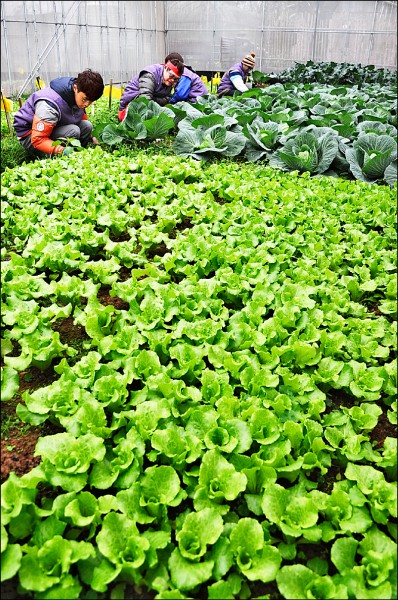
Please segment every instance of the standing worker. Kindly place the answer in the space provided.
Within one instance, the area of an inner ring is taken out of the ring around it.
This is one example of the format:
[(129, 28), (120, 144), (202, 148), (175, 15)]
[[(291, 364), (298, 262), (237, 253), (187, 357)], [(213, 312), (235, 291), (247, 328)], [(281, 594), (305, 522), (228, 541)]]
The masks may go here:
[(224, 73), (218, 88), (217, 94), (218, 98), (225, 96), (233, 96), (235, 92), (242, 93), (249, 89), (246, 84), (247, 78), (254, 68), (255, 64), (255, 53), (253, 52), (243, 58), (242, 61), (234, 65)]
[(162, 64), (154, 64), (143, 68), (127, 85), (120, 100), (118, 116), (121, 122), (125, 117), (128, 104), (135, 98), (141, 97), (147, 98), (154, 101), (161, 106), (165, 106), (169, 102), (173, 86), (179, 81), (184, 69), (184, 66), (181, 60), (174, 58)]
[(65, 141), (69, 138), (79, 139), (83, 148), (90, 142), (97, 144), (97, 140), (91, 136), (93, 125), (88, 119), (86, 112), (87, 107), (102, 96), (104, 89), (104, 83), (101, 75), (87, 68), (76, 77), (60, 77), (50, 81), (50, 86), (33, 93), (15, 114), (13, 126), (16, 132), (19, 143), (28, 151), (38, 156), (46, 155), (53, 155), (62, 153), (66, 155), (74, 151), (71, 146), (65, 148), (62, 144), (56, 146), (52, 145), (55, 140)]
[[(170, 103), (174, 104), (178, 102), (185, 101), (195, 103), (198, 97), (209, 93), (207, 88), (200, 76), (189, 66), (184, 65), (184, 70), (182, 75), (174, 89), (174, 93), (170, 96)], [(178, 52), (172, 52), (165, 58), (165, 62), (171, 59), (175, 58), (184, 63), (183, 57)]]

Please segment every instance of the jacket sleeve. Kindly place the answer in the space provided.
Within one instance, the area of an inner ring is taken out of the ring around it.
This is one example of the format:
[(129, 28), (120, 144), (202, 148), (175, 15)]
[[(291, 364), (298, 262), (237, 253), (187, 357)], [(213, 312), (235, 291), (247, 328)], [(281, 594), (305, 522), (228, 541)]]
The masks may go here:
[(49, 123), (41, 119), (36, 115), (34, 115), (32, 126), (31, 142), (33, 147), (38, 150), (47, 154), (51, 155), (63, 152), (63, 147), (59, 145), (57, 146), (53, 146), (53, 141), (50, 137), (55, 126), (55, 124)]
[(139, 78), (139, 96), (147, 98), (153, 100), (156, 86), (154, 76), (148, 72), (144, 72)]
[(233, 85), (237, 90), (243, 92), (248, 90), (249, 89), (245, 84), (240, 74), (236, 75), (237, 74), (233, 74), (230, 78)]
[(119, 109), (121, 111), (125, 109), (132, 99), (133, 95), (134, 97), (133, 82), (133, 78), (127, 85), (124, 90), (120, 100)]

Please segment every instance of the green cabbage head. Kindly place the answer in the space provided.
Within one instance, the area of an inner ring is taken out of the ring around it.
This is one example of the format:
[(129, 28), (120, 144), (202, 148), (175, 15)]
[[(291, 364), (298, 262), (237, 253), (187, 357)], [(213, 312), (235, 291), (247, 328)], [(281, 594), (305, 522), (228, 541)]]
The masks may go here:
[(270, 159), (269, 165), (286, 170), (296, 170), (300, 172), (309, 172), (312, 174), (320, 174), (325, 172), (330, 166), (336, 156), (338, 149), (338, 139), (335, 133), (329, 132), (319, 135), (314, 128), (314, 132), (300, 132), (297, 136), (289, 138), (281, 149), (274, 154)]
[(375, 133), (360, 134), (358, 139), (353, 142), (352, 148), (347, 148), (346, 153), (346, 159), (349, 163), (350, 169), (355, 178), (365, 182), (372, 183), (378, 180), (385, 178), (385, 171), (397, 158), (397, 143), (393, 137), (389, 135), (378, 135)]

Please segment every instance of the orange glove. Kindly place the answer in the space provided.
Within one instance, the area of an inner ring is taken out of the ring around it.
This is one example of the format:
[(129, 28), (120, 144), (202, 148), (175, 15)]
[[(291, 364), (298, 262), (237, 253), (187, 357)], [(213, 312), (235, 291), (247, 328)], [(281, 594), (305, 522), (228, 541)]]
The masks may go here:
[(35, 115), (33, 119), (32, 128), (31, 141), (34, 148), (40, 151), (50, 155), (63, 152), (63, 148), (61, 145), (53, 146), (53, 141), (50, 137), (55, 126), (45, 121), (41, 120)]

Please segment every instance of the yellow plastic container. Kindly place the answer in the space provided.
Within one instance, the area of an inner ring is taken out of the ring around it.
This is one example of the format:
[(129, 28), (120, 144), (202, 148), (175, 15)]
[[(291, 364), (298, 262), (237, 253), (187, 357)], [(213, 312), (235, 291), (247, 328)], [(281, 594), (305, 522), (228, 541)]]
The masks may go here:
[(212, 85), (219, 85), (221, 81), (221, 77), (219, 72), (217, 72), (214, 77), (213, 77), (211, 81)]
[(109, 98), (111, 91), (111, 97), (114, 99), (120, 99), (123, 93), (123, 89), (119, 87), (116, 87), (112, 86), (112, 90), (108, 84), (107, 86), (105, 86), (103, 95)]
[(4, 97), (2, 97), (1, 102), (1, 111), (10, 112), (12, 112), (13, 108), (13, 101)]

